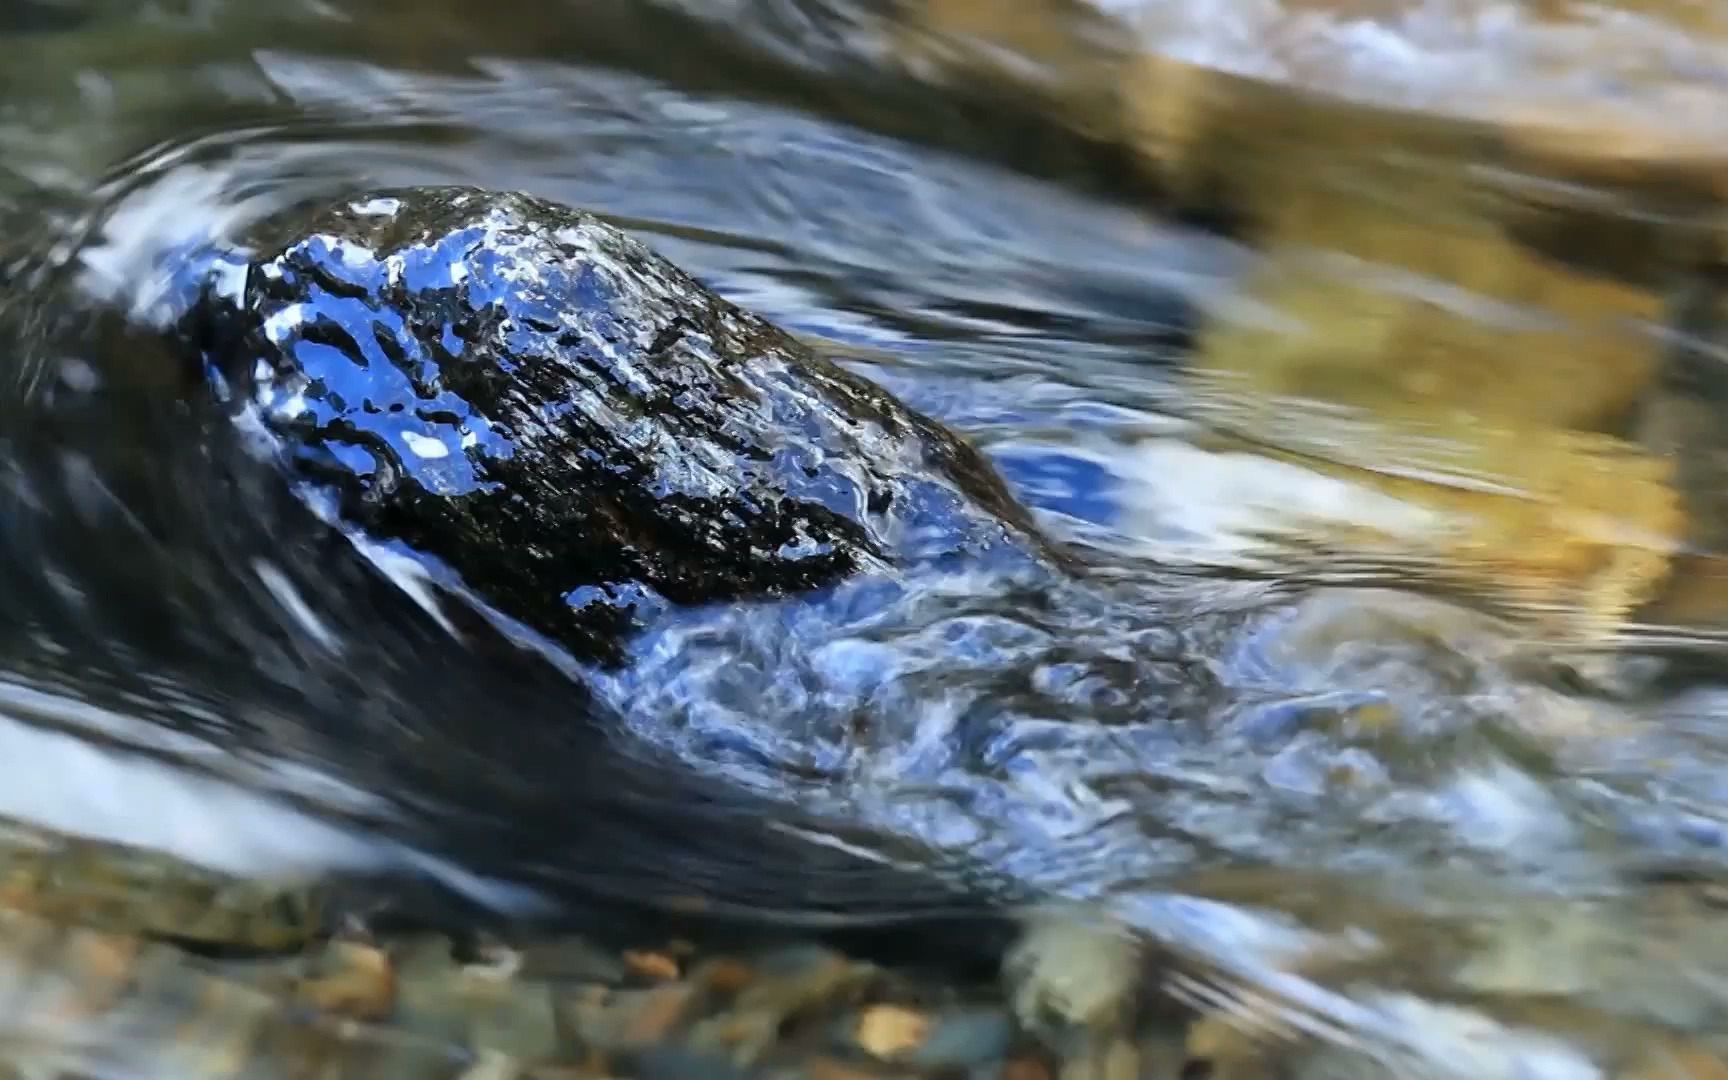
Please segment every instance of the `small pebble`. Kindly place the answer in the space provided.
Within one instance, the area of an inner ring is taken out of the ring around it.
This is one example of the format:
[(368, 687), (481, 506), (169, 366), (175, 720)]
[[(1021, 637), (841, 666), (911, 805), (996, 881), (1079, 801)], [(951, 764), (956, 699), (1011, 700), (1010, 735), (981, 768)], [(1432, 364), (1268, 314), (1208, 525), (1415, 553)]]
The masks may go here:
[(692, 972), (691, 981), (711, 992), (722, 994), (736, 994), (746, 987), (756, 978), (756, 972), (751, 966), (739, 960), (728, 958), (717, 958), (699, 966)]
[(1040, 1060), (1029, 1057), (1015, 1057), (1004, 1062), (999, 1073), (999, 1080), (1052, 1080), (1050, 1069)]
[(623, 959), (628, 970), (635, 975), (656, 981), (669, 981), (679, 977), (680, 969), (677, 961), (673, 956), (658, 952), (629, 950), (623, 953)]
[(1189, 1028), (1182, 1051), (1184, 1060), (1207, 1070), (1205, 1075), (1223, 1080), (1262, 1076), (1269, 1072), (1269, 1044), (1267, 1030), (1257, 1027), (1243, 1027), (1245, 1021), (1227, 1012), (1215, 1012), (1197, 1018)]
[(642, 1043), (665, 1038), (683, 1017), (693, 996), (693, 988), (687, 985), (668, 985), (649, 992), (631, 1020), (624, 1028), (624, 1037), (628, 1043)]
[(854, 1032), (854, 1040), (866, 1052), (880, 1060), (895, 1060), (920, 1047), (931, 1032), (931, 1020), (926, 1014), (895, 1005), (879, 1005), (867, 1008), (861, 1013)]
[(308, 1004), (321, 1011), (357, 1020), (376, 1021), (386, 1019), (393, 1011), (395, 999), (395, 980), (389, 957), (379, 948), (351, 943), (332, 944), (326, 960), (336, 965), (337, 970), (305, 980), (299, 988), (299, 996)]
[(1682, 1043), (1660, 1047), (1646, 1053), (1629, 1069), (1618, 1074), (1618, 1080), (1728, 1080), (1728, 1066), (1719, 1056), (1700, 1046)]
[(671, 983), (648, 989), (584, 995), (565, 1001), (563, 1010), (578, 1038), (585, 1044), (600, 1048), (638, 1047), (662, 1040), (686, 1017), (694, 990), (687, 984)]
[(729, 1010), (698, 1023), (690, 1032), (691, 1045), (729, 1049), (737, 1062), (753, 1062), (784, 1039), (789, 1024), (820, 1016), (824, 1025), (834, 1012), (855, 1003), (863, 991), (880, 981), (881, 971), (871, 965), (852, 962), (828, 950), (798, 950), (796, 954), (806, 962), (800, 967), (787, 969), (779, 962), (736, 996)]
[(133, 975), (136, 962), (143, 947), (142, 941), (135, 937), (91, 931), (74, 931), (67, 939), (67, 958), (86, 1005), (93, 1013), (109, 1007), (125, 989)]

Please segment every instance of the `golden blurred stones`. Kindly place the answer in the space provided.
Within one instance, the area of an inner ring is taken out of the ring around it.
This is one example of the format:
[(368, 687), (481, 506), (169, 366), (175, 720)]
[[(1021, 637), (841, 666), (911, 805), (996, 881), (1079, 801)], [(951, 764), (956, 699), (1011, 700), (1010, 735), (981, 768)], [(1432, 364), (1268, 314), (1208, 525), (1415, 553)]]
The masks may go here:
[(67, 935), (65, 951), (68, 975), (78, 984), (81, 997), (91, 1012), (99, 1012), (112, 1006), (125, 991), (133, 977), (144, 943), (135, 937), (87, 930), (75, 930)]
[(623, 960), (626, 967), (630, 972), (638, 977), (655, 981), (664, 981), (678, 978), (680, 973), (678, 961), (669, 953), (640, 950), (626, 950), (623, 954)]
[(688, 983), (668, 983), (644, 990), (608, 991), (602, 988), (589, 988), (562, 1001), (561, 1010), (568, 1025), (583, 1045), (602, 1051), (635, 1048), (663, 1039), (690, 1015), (695, 999), (694, 989)]
[(999, 1075), (999, 1080), (1051, 1080), (1051, 1070), (1042, 1060), (1028, 1056), (1018, 1056), (1009, 1059), (1004, 1063)]
[(1696, 1044), (1676, 1041), (1651, 1048), (1626, 1069), (1616, 1073), (1617, 1080), (1728, 1080), (1728, 1065), (1720, 1055)]
[[(1398, 499), (1422, 527), (1394, 532), (1314, 523), (1313, 543), (1353, 557), (1413, 559), (1537, 622), (1540, 632), (1593, 639), (1610, 633), (1656, 596), (1695, 524), (1675, 466), (1693, 447), (1643, 448), (1629, 431), (1665, 364), (1654, 329), (1665, 321), (1671, 281), (1723, 255), (1728, 216), (1704, 209), (1728, 197), (1728, 152), (1706, 134), (1721, 124), (1728, 93), (1691, 83), (1630, 85), (1641, 112), (1609, 103), (1563, 108), (1463, 89), (1451, 113), (1349, 99), (1277, 36), (1306, 17), (1380, 19), (1408, 8), (1395, 0), (1292, 0), (1270, 15), (1263, 50), (1285, 66), (1276, 79), (1243, 76), (1157, 52), (1157, 29), (1119, 24), (1114, 36), (1066, 0), (1007, 6), (1000, 0), (924, 0), (913, 7), (926, 63), (1027, 84), (1025, 100), (1068, 116), (1073, 127), (1126, 148), (1170, 209), (1217, 214), (1264, 254), (1202, 325), (1191, 363), (1202, 415), (1263, 451)], [(1682, 4), (1658, 3), (1640, 9), (1728, 41), (1728, 27)], [(1596, 16), (1560, 2), (1522, 12), (1532, 25), (1574, 23)], [(1333, 443), (1298, 424), (1328, 410), (1353, 426)], [(1207, 399), (1228, 401), (1229, 417), (1206, 414)], [(964, 43), (945, 53), (927, 39)]]
[(940, 83), (967, 82), (989, 86), (1011, 108), (1032, 108), (1050, 112), (1061, 125), (1104, 142), (1120, 141), (1120, 72), (1131, 56), (1112, 49), (1112, 36), (1120, 27), (1085, 0), (1041, 0), (1032, 4), (1011, 0), (920, 0), (908, 5), (903, 20), (894, 27), (899, 60), (918, 77)]
[[(242, 1075), (259, 1031), (281, 1006), (279, 1000), (261, 991), (220, 980), (206, 977), (201, 979), (185, 979), (193, 985), (193, 1001), (161, 1048), (177, 1061), (184, 1063), (186, 1075), (217, 1077)], [(164, 963), (157, 971), (167, 971)]]
[(363, 1021), (380, 1021), (390, 1017), (395, 1007), (396, 995), (396, 977), (390, 958), (380, 949), (367, 945), (340, 942), (332, 944), (325, 956), (325, 970), (301, 983), (298, 989), (299, 999), (323, 1012)]
[(636, 1007), (621, 1029), (622, 1040), (625, 1045), (643, 1045), (663, 1039), (687, 1014), (693, 998), (693, 988), (683, 984), (673, 984), (657, 988), (641, 996)]
[(734, 996), (725, 1011), (692, 1025), (688, 1040), (694, 1049), (722, 1052), (739, 1064), (755, 1062), (781, 1038), (788, 1028), (812, 1016), (855, 1005), (863, 993), (880, 982), (883, 976), (881, 969), (823, 949), (796, 949), (773, 965), (766, 962), (756, 964), (757, 977)]
[(735, 994), (747, 987), (757, 977), (754, 968), (744, 961), (730, 957), (717, 957), (698, 966), (690, 976), (692, 983), (706, 990), (720, 994)]
[[(1243, 303), (1261, 311), (1258, 318), (1214, 318), (1203, 330), (1195, 353), (1196, 368), (1229, 372), (1243, 389), (1270, 399), (1298, 397), (1366, 410), (1376, 417), (1407, 421), (1450, 420), (1592, 430), (1614, 423), (1644, 391), (1658, 363), (1657, 349), (1641, 324), (1660, 317), (1661, 299), (1647, 292), (1571, 272), (1523, 251), (1493, 231), (1459, 231), (1437, 236), (1435, 227), (1397, 221), (1375, 222), (1342, 210), (1335, 220), (1311, 206), (1314, 216), (1291, 214), (1280, 244), (1241, 285)], [(1313, 251), (1321, 245), (1350, 258), (1318, 257)]]
[(1251, 1023), (1219, 1012), (1213, 1012), (1197, 1018), (1189, 1028), (1185, 1048), (1185, 1060), (1204, 1064), (1204, 1075), (1215, 1080), (1256, 1080), (1277, 1075), (1278, 1046)]
[(56, 922), (190, 942), (265, 951), (287, 951), (304, 947), (322, 930), (318, 892), (302, 882), (245, 881), (199, 867), (165, 854), (115, 843), (52, 834), (14, 822), (0, 823), (0, 906), (31, 913)]
[[(1269, 313), (1254, 321), (1216, 319), (1202, 332), (1193, 361), (1195, 376), (1230, 407), (1223, 420), (1235, 432), (1317, 471), (1362, 484), (1414, 509), (1397, 528), (1346, 522), (1313, 524), (1317, 539), (1368, 555), (1421, 556), (1523, 613), (1540, 613), (1547, 629), (1598, 637), (1657, 594), (1671, 559), (1684, 544), (1689, 522), (1674, 478), (1675, 461), (1601, 431), (1630, 409), (1655, 370), (1655, 350), (1628, 325), (1654, 308), (1650, 297), (1636, 290), (1576, 276), (1486, 237), (1473, 262), (1462, 246), (1418, 269), (1448, 273), (1450, 280), (1427, 278), (1427, 288), (1469, 287), (1468, 298), (1401, 294), (1354, 273), (1328, 274), (1303, 254), (1273, 255), (1244, 291)], [(1287, 422), (1293, 405), (1334, 410), (1337, 426), (1313, 414), (1305, 426)], [(1518, 307), (1481, 311), (1495, 293), (1522, 301)]]
[[(1222, 200), (1249, 219), (1302, 185), (1343, 181), (1334, 191), (1419, 205), (1425, 198), (1403, 186), (1450, 174), (1457, 177), (1499, 165), (1571, 179), (1706, 193), (1718, 199), (1728, 192), (1728, 153), (1722, 150), (1724, 92), (1717, 81), (1681, 76), (1654, 54), (1642, 67), (1625, 63), (1625, 36), (1597, 19), (1601, 10), (1559, 0), (1520, 8), (1524, 32), (1540, 36), (1567, 27), (1568, 64), (1578, 71), (1613, 71), (1612, 89), (1578, 86), (1565, 98), (1465, 86), (1428, 111), (1396, 107), (1396, 76), (1356, 89), (1338, 82), (1335, 64), (1303, 44), (1315, 26), (1350, 22), (1392, 28), (1413, 11), (1415, 0), (1284, 0), (1243, 13), (1268, 75), (1256, 77), (1183, 59), (1167, 39), (1190, 19), (1141, 6), (1119, 17), (1071, 0), (920, 0), (908, 6), (900, 41), (905, 66), (939, 84), (969, 77), (1014, 87), (1078, 131), (1127, 148), (1166, 195), (1178, 202)], [(1698, 38), (1728, 45), (1728, 22), (1716, 5), (1665, 2), (1616, 4)]]
[(1525, 169), (1634, 189), (1662, 188), (1717, 198), (1728, 196), (1728, 154), (1719, 139), (1723, 95), (1719, 89), (1694, 86), (1646, 90), (1649, 99), (1636, 111), (1601, 103), (1583, 106), (1513, 101), (1503, 105), (1500, 131), (1511, 162)]
[(892, 1060), (920, 1046), (930, 1034), (931, 1019), (922, 1012), (895, 1005), (877, 1005), (864, 1009), (859, 1017), (854, 1035), (855, 1042), (872, 1056), (886, 1060)]

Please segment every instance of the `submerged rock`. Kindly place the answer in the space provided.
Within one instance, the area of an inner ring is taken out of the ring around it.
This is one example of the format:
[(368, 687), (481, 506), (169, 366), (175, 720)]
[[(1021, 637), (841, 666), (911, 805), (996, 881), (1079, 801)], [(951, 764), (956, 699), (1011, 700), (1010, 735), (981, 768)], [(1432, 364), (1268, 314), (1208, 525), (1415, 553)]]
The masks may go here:
[(458, 187), (379, 192), (268, 225), (239, 296), (213, 320), (213, 369), (280, 441), (296, 471), (333, 496), (340, 515), (375, 539), (404, 546), (514, 619), (584, 658), (610, 658), (635, 609), (818, 590), (858, 571), (1026, 556), (1038, 546), (1023, 512), (976, 450), (878, 388), (818, 358), (785, 332), (723, 300), (644, 246), (588, 214), (527, 196)]
[[(950, 954), (971, 942), (994, 951), (1006, 887), (938, 869), (915, 838), (825, 819), (637, 738), (612, 705), (515, 631), (524, 624), (581, 656), (605, 658), (628, 615), (580, 601), (609, 587), (677, 604), (815, 590), (861, 568), (1028, 560), (1038, 545), (975, 452), (870, 386), (813, 359), (782, 333), (720, 301), (653, 255), (587, 216), (515, 196), (434, 190), (383, 196), (273, 226), (281, 241), (250, 256), (187, 257), (155, 306), (92, 314), (43, 290), (0, 313), (0, 343), (30, 375), (0, 388), (0, 575), (1, 725), (41, 723), (114, 750), (116, 784), (158, 763), (247, 796), (242, 813), (211, 812), (209, 834), (331, 872), (363, 908), (400, 906), (411, 921), (665, 917), (767, 931), (853, 930), (927, 956), (900, 924), (931, 926)], [(401, 575), (358, 536), (403, 547), (447, 572), (430, 582)], [(166, 309), (202, 336), (202, 371), (153, 322)], [(284, 482), (283, 462), (319, 496)], [(320, 515), (327, 497), (345, 528)]]
[(0, 820), (0, 908), (70, 925), (240, 951), (275, 952), (302, 948), (325, 930), (320, 891), (313, 883), (289, 879), (249, 880), (217, 873), (159, 852), (123, 844), (62, 835), (12, 820)]

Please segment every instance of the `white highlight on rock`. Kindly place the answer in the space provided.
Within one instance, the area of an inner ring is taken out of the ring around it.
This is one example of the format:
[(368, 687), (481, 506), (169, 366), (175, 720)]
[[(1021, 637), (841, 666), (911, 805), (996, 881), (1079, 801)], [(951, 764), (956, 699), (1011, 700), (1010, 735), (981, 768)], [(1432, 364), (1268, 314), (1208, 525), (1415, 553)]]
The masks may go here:
[(378, 197), (361, 202), (357, 202), (350, 205), (351, 212), (360, 216), (383, 217), (394, 216), (400, 209), (400, 201), (394, 198), (384, 197)]
[(441, 440), (409, 431), (404, 431), (401, 436), (403, 441), (411, 452), (424, 459), (441, 459), (449, 456), (450, 450)]

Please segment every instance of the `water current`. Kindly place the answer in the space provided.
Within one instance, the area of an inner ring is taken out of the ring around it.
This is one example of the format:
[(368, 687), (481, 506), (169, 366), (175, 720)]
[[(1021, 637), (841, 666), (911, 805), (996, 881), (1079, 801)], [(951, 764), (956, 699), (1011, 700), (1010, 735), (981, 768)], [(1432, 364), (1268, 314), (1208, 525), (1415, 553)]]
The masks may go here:
[[(626, 668), (589, 674), (640, 734), (739, 784), (977, 859), (1052, 896), (1093, 899), (1135, 928), (1252, 985), (1277, 987), (1296, 1021), (1417, 1075), (1583, 1077), (1606, 1025), (1711, 1037), (1728, 1018), (1728, 949), (1709, 905), (1659, 908), (1674, 879), (1704, 895), (1728, 867), (1728, 667), (1721, 664), (1721, 391), (1714, 300), (1728, 78), (1728, 17), (1707, 3), (1537, 4), (1459, 0), (1042, 3), (747, 0), (577, 4), (499, 0), (18, 0), (0, 16), (0, 256), (13, 296), (59, 267), (76, 297), (149, 315), (161, 253), (226, 235), (283, 206), (378, 185), (454, 183), (523, 190), (589, 209), (634, 233), (728, 299), (771, 319), (975, 441), (1086, 575), (1058, 585), (975, 571), (844, 585), (836, 597), (690, 611), (633, 643)], [(0, 813), (71, 832), (126, 839), (239, 873), (419, 858), (254, 793), (268, 789), (363, 818), (372, 802), (331, 746), (320, 764), (225, 760), (221, 741), (166, 734), (118, 699), (39, 685), (0, 656)], [(1349, 978), (1292, 983), (1289, 950), (1362, 949)], [(1515, 1039), (1532, 1000), (1562, 1006)], [(34, 358), (20, 354), (5, 379), (22, 393)]]

